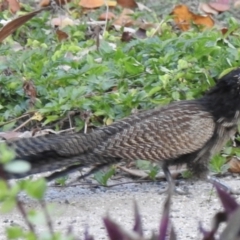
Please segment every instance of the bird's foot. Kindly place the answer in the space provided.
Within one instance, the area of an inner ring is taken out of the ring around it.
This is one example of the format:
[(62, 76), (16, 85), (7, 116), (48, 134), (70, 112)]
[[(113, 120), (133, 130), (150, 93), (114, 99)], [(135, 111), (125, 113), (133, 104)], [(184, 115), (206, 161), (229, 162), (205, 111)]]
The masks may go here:
[(186, 186), (182, 187), (178, 187), (174, 185), (173, 186), (169, 186), (165, 188), (160, 190), (161, 191), (158, 191), (159, 194), (163, 194), (165, 193), (170, 194), (183, 195), (187, 195), (189, 194), (189, 190)]

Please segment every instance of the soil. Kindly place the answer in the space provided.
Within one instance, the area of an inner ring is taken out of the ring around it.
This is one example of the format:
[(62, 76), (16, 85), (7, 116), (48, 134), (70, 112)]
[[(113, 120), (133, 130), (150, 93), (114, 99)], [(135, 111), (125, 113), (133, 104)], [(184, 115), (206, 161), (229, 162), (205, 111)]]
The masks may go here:
[[(50, 183), (45, 199), (47, 203), (51, 206), (50, 212), (51, 218), (55, 231), (67, 232), (68, 228), (72, 228), (76, 236), (83, 238), (85, 229), (88, 225), (88, 231), (97, 239), (107, 239), (107, 236), (102, 219), (107, 214), (118, 223), (128, 230), (132, 229), (133, 225), (133, 208), (134, 200), (136, 200), (142, 217), (145, 236), (150, 236), (153, 230), (157, 234), (163, 206), (166, 196), (166, 194), (158, 194), (167, 183), (163, 182), (135, 183), (119, 185), (112, 188), (96, 187), (91, 187), (81, 184), (82, 182), (75, 186), (57, 187)], [(195, 239), (201, 239), (201, 235), (198, 230), (199, 222), (203, 223), (203, 226), (208, 229), (211, 227), (211, 221), (215, 213), (222, 209), (221, 204), (212, 185), (204, 181), (180, 180), (178, 182), (181, 188), (187, 187), (189, 194), (183, 195), (179, 195), (175, 194), (172, 199), (171, 214), (171, 218), (179, 240)], [(17, 210), (9, 214), (0, 214), (0, 239), (4, 239), (4, 231), (7, 226), (16, 225), (26, 228), (23, 218)], [(20, 199), (24, 202), (27, 209), (36, 209), (41, 211), (40, 204), (24, 195), (20, 195)], [(239, 177), (228, 176), (220, 179), (233, 188), (239, 185)], [(47, 228), (43, 223), (39, 223), (37, 229), (38, 233), (47, 234)], [(236, 195), (236, 199), (240, 202), (240, 197)], [(124, 179), (120, 181), (127, 181), (130, 179)], [(71, 177), (77, 177), (74, 173)]]

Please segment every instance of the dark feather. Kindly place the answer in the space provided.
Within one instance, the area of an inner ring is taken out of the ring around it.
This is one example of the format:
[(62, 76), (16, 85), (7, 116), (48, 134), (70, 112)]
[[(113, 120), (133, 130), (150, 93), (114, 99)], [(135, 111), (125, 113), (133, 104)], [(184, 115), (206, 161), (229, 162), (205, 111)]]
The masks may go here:
[(195, 174), (199, 176), (205, 176), (208, 172), (208, 163), (211, 157), (222, 149), (226, 143), (235, 132), (240, 118), (239, 114), (240, 108), (240, 69), (237, 68), (220, 79), (216, 85), (211, 89), (201, 98), (196, 100), (175, 102), (167, 106), (136, 114), (86, 135), (78, 133), (64, 136), (55, 135), (50, 137), (40, 137), (28, 139), (21, 139), (8, 144), (16, 150), (16, 159), (24, 159), (32, 164), (32, 170), (23, 176), (48, 171), (53, 171), (63, 169), (65, 174), (70, 168), (72, 170), (81, 168), (79, 167), (111, 164), (123, 160), (131, 160), (144, 159), (154, 161), (158, 163), (167, 169), (168, 165), (187, 163), (188, 167)]

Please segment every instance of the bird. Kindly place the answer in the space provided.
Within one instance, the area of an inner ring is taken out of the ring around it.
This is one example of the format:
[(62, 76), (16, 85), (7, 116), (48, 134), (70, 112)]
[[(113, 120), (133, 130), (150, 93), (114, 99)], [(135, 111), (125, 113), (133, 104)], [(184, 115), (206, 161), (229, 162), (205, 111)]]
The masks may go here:
[(220, 152), (230, 138), (233, 137), (237, 130), (237, 126), (240, 120), (240, 68), (238, 67), (218, 79), (216, 84), (207, 91), (204, 95), (199, 98), (191, 100), (182, 100), (152, 109), (143, 111), (114, 122), (110, 125), (101, 127), (87, 134), (81, 133), (75, 133), (64, 135), (52, 135), (21, 139), (6, 142), (8, 146), (15, 151), (15, 160), (19, 159), (27, 161), (31, 165), (31, 169), (27, 172), (23, 174), (11, 174), (2, 169), (7, 179), (25, 177), (34, 174), (52, 171), (50, 175), (46, 177), (49, 180), (72, 171), (91, 166), (97, 169), (126, 160), (134, 161), (139, 159), (152, 161), (161, 166), (169, 185), (174, 183), (169, 170), (169, 166), (186, 164), (188, 169), (192, 172), (194, 176), (201, 178), (207, 178), (209, 175), (209, 161), (216, 154)]

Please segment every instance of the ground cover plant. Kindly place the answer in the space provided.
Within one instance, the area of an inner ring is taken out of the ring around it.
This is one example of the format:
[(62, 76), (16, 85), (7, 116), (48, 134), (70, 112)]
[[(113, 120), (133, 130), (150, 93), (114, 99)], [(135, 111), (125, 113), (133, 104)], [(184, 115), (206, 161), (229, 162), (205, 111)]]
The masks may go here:
[[(0, 136), (3, 140), (15, 137), (21, 137), (25, 134), (29, 136), (75, 130), (76, 131), (88, 132), (99, 126), (112, 124), (112, 122), (139, 111), (156, 107), (175, 101), (200, 97), (209, 87), (215, 84), (215, 79), (239, 65), (240, 32), (237, 20), (230, 15), (225, 21), (225, 27), (215, 24), (205, 25), (195, 20), (197, 15), (190, 14), (191, 18), (187, 24), (181, 26), (181, 21), (173, 17), (170, 12), (160, 16), (134, 5), (134, 10), (127, 10), (120, 4), (112, 10), (104, 3), (93, 11), (85, 13), (85, 7), (75, 2), (69, 2), (70, 15), (63, 16), (59, 7), (55, 13), (46, 10), (34, 17), (33, 16), (20, 24), (8, 38), (0, 31), (0, 39), (3, 39), (0, 48)], [(11, 188), (2, 180), (1, 188), (3, 204), (2, 208), (6, 211), (16, 206), (23, 212), (22, 204), (17, 200), (17, 194), (22, 190), (26, 191), (31, 196), (39, 199), (41, 206), (46, 210), (45, 204), (42, 200), (46, 183), (41, 180), (33, 182), (26, 180)], [(210, 166), (211, 171), (218, 174), (224, 173), (230, 170), (239, 173), (239, 135), (233, 141), (229, 143), (221, 154), (212, 159)], [(9, 239), (16, 239), (21, 236), (30, 239), (36, 239), (32, 225), (34, 222), (29, 221), (29, 232), (24, 232), (18, 228), (11, 228), (8, 232)], [(1, 5), (0, 17), (2, 25), (12, 17), (9, 8), (12, 13), (17, 6), (9, 2), (6, 9)], [(95, 179), (102, 185), (106, 185), (109, 178), (114, 175), (115, 171), (114, 167), (105, 172), (96, 174)], [(158, 170), (155, 166), (143, 162), (136, 165), (141, 169), (147, 170), (150, 178), (155, 180)], [(28, 4), (23, 4), (16, 12), (21, 16), (33, 11), (35, 7)], [(104, 18), (101, 23), (97, 22), (99, 15), (113, 10), (116, 17), (108, 21)], [(55, 235), (49, 222), (50, 235), (48, 239), (67, 239), (67, 237)], [(5, 157), (1, 149), (2, 163), (11, 159), (11, 154)], [(24, 171), (25, 163), (20, 163), (20, 170)], [(144, 19), (149, 25), (141, 25)], [(204, 239), (216, 239), (208, 237), (207, 232)], [(9, 171), (15, 171), (15, 165)], [(62, 185), (65, 180), (59, 180)], [(186, 172), (183, 176), (189, 176)], [(178, 6), (172, 8), (177, 10)], [(46, 6), (41, 2), (42, 7)]]

